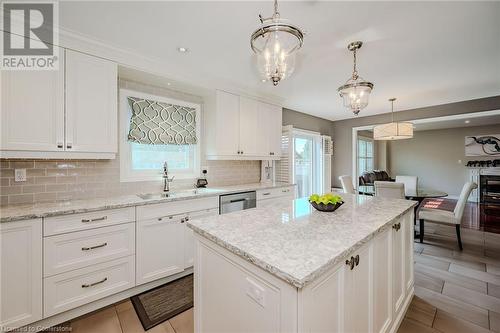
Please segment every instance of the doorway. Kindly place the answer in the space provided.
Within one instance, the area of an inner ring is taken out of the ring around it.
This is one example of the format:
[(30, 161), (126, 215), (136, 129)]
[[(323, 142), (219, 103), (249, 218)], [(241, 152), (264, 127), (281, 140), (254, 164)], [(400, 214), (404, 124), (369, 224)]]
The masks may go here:
[(293, 141), (294, 152), (293, 150), (294, 168), (293, 180), (297, 187), (297, 197), (307, 197), (314, 193), (322, 193), (323, 175), (323, 164), (321, 151), (322, 145), (321, 140), (321, 136), (317, 133), (299, 130), (294, 130), (293, 137), (294, 143)]

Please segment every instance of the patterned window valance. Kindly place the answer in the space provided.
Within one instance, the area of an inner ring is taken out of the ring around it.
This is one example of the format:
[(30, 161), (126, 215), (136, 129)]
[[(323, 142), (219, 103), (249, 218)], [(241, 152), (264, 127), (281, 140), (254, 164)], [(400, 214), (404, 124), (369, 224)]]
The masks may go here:
[(165, 144), (188, 145), (197, 143), (196, 130), (196, 108), (182, 106), (140, 98), (132, 97), (127, 97), (127, 99), (132, 111), (128, 141), (144, 144), (148, 144), (161, 145)]

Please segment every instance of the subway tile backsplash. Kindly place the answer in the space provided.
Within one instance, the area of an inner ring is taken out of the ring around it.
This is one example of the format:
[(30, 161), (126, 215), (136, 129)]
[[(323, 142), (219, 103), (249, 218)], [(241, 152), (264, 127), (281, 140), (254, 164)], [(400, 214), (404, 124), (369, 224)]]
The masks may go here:
[[(0, 205), (47, 202), (133, 194), (152, 192), (158, 192), (162, 190), (162, 181), (126, 182), (120, 182), (119, 157), (113, 160), (10, 160), (4, 159), (0, 160)], [(204, 165), (208, 166), (208, 176), (209, 186), (216, 186), (260, 182), (260, 161), (207, 161)], [(193, 187), (194, 180), (175, 180), (171, 185), (171, 190)], [(14, 169), (27, 169), (27, 182), (14, 182)]]

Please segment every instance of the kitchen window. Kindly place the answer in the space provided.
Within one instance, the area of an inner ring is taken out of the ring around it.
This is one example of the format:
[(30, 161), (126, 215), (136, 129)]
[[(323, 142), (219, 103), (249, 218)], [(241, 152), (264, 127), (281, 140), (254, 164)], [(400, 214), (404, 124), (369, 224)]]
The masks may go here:
[(358, 137), (358, 175), (360, 175), (367, 171), (372, 171), (374, 168), (374, 149), (373, 140), (368, 138)]
[(125, 89), (120, 89), (120, 181), (153, 181), (161, 179), (164, 162), (168, 162), (169, 174), (177, 179), (193, 179), (199, 176), (200, 170), (200, 105), (192, 103)]

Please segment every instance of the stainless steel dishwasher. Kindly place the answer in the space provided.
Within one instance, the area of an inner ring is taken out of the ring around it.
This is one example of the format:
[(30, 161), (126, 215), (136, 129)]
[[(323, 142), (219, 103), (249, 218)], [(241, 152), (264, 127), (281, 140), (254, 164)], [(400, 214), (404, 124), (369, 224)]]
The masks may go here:
[(223, 214), (257, 207), (256, 206), (256, 191), (248, 191), (250, 192), (245, 192), (229, 194), (219, 196), (219, 214)]

